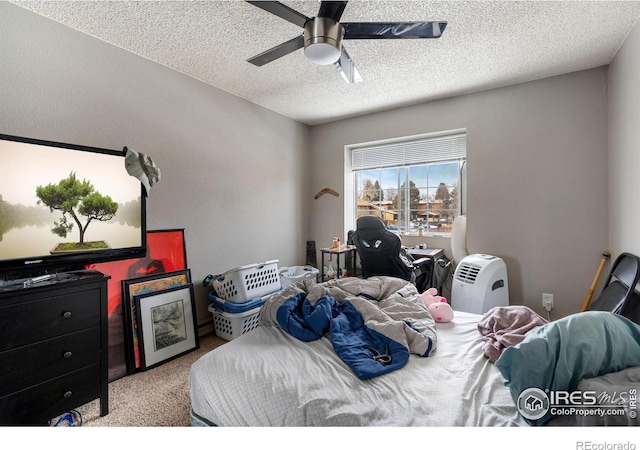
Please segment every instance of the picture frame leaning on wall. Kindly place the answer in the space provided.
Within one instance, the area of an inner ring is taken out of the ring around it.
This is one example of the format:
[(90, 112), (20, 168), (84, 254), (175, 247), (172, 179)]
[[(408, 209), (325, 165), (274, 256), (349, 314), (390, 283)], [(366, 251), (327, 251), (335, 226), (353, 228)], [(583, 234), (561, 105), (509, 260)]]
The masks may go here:
[(125, 333), (126, 357), (127, 374), (131, 374), (141, 370), (142, 366), (142, 359), (141, 359), (136, 305), (134, 297), (140, 295), (154, 292), (158, 292), (180, 286), (185, 286), (191, 284), (191, 276), (190, 269), (181, 270), (125, 280), (122, 281), (123, 303), (123, 317)]
[(193, 288), (193, 283), (134, 296), (137, 313), (136, 317), (139, 334), (139, 344), (141, 360), (140, 370), (146, 370), (159, 365), (183, 355), (199, 348), (199, 342)]

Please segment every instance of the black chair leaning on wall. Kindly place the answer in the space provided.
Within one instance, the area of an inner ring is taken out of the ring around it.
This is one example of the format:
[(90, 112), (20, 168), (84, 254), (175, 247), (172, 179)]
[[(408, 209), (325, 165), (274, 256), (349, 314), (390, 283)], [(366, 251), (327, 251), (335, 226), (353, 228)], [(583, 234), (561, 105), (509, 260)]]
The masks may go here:
[(610, 311), (624, 316), (629, 318), (635, 322), (640, 324), (640, 293), (636, 290), (638, 282), (640, 281), (640, 257), (629, 253), (621, 253), (614, 262), (610, 273), (606, 281), (603, 290), (598, 298), (590, 304), (588, 311)]
[(357, 219), (356, 228), (353, 234), (353, 241), (360, 260), (363, 278), (368, 278), (372, 276), (391, 276), (410, 281), (422, 292), (427, 289), (431, 270), (432, 260), (428, 258), (423, 258), (415, 260), (402, 248), (401, 238), (396, 234), (388, 230), (380, 216), (362, 216)]

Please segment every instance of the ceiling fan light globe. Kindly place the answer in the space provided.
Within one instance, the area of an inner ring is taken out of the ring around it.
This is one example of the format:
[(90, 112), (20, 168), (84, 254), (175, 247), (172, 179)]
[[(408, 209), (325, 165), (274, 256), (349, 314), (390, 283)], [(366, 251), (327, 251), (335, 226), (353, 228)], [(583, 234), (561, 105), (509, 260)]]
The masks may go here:
[(341, 52), (340, 49), (331, 43), (323, 42), (316, 42), (306, 46), (304, 52), (307, 59), (313, 63), (319, 65), (328, 65), (333, 64), (339, 60)]
[(333, 64), (340, 59), (343, 30), (339, 23), (331, 19), (324, 17), (317, 17), (305, 23), (304, 32), (304, 53), (308, 60), (317, 65), (328, 65)]

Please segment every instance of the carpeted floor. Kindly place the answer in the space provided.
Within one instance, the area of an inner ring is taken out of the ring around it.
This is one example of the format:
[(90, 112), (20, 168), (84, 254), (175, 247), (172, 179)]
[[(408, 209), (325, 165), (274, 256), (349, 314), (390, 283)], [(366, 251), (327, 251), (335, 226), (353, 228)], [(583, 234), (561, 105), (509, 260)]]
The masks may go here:
[(76, 409), (82, 416), (82, 426), (87, 427), (178, 427), (189, 426), (190, 400), (188, 382), (189, 369), (200, 356), (227, 342), (213, 334), (200, 337), (200, 348), (185, 355), (149, 370), (124, 377), (109, 383), (109, 414), (103, 417), (99, 416), (99, 401), (96, 400)]

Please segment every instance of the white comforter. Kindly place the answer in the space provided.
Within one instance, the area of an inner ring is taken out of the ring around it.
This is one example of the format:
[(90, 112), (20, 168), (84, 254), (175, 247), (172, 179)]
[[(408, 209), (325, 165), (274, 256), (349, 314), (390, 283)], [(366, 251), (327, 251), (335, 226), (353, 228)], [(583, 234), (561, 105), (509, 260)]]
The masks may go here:
[(476, 327), (481, 316), (456, 311), (453, 323), (437, 324), (438, 342), (437, 351), (427, 359), (412, 355), (404, 368), (368, 381), (361, 381), (336, 355), (327, 337), (306, 344), (275, 327), (262, 325), (205, 355), (192, 366), (189, 383), (193, 413), (219, 426), (360, 426), (497, 426), (526, 425), (517, 411), (499, 371), (483, 354), (483, 340)]

